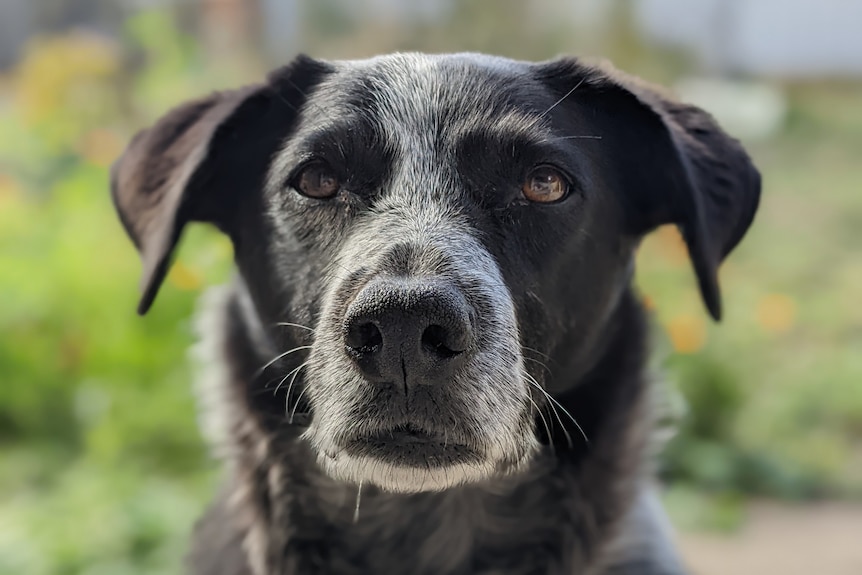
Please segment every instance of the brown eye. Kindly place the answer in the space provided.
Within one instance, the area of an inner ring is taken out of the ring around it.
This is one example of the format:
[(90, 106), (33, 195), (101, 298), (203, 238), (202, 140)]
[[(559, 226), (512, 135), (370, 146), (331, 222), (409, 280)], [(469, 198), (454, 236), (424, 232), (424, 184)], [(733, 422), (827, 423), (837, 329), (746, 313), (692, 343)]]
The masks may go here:
[(541, 166), (532, 170), (528, 175), (522, 186), (522, 191), (525, 198), (531, 202), (544, 203), (551, 203), (562, 199), (567, 195), (569, 186), (563, 175), (557, 170), (548, 166)]
[(338, 178), (330, 167), (323, 163), (314, 163), (304, 168), (295, 180), (293, 187), (302, 194), (309, 197), (321, 199), (329, 198), (335, 195), (340, 189), (340, 182)]

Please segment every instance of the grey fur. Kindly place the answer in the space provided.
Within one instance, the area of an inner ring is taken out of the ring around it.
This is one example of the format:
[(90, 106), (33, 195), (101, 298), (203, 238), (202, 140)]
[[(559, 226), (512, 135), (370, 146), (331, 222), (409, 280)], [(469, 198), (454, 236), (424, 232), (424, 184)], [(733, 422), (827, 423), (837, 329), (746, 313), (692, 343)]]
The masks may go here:
[[(224, 485), (196, 530), (188, 567), (196, 574), (267, 575), (330, 573), (671, 575), (684, 573), (653, 485), (654, 382), (646, 376), (646, 322), (631, 286), (635, 250), (643, 234), (666, 222), (681, 226), (706, 304), (716, 318), (721, 310), (715, 270), (750, 225), (759, 197), (759, 176), (742, 149), (703, 112), (625, 75), (570, 59), (534, 64), (472, 54), (440, 55), (398, 54), (361, 61), (321, 62), (301, 57), (260, 85), (210, 96), (176, 109), (134, 139), (112, 173), (112, 193), (122, 221), (145, 259), (143, 313), (154, 299), (184, 225), (194, 220), (212, 222), (232, 238), (238, 273), (231, 284), (208, 294), (198, 324), (202, 428), (225, 467)], [(372, 288), (383, 285), (399, 293), (451, 294), (466, 341), (446, 377), (408, 369), (400, 346), (402, 382), (373, 380), (348, 343), (349, 317), (359, 302), (384, 297)], [(554, 204), (538, 205), (521, 193), (521, 185), (538, 165), (558, 168), (570, 185), (568, 195)], [(311, 162), (324, 161), (337, 173), (342, 186), (329, 200), (304, 196), (294, 189), (296, 174)], [(403, 428), (423, 442), (423, 461), (404, 456), (408, 446), (387, 442), (385, 451), (355, 449)]]

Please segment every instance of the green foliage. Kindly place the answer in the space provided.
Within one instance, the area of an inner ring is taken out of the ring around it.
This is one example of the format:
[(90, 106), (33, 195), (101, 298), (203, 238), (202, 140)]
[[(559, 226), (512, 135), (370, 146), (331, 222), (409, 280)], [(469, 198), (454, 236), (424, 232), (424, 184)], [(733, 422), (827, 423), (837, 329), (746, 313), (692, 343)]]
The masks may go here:
[[(190, 318), (201, 287), (224, 281), (229, 272), (230, 244), (210, 230), (192, 227), (156, 307), (145, 319), (134, 316), (140, 261), (115, 216), (108, 195), (108, 166), (134, 131), (177, 103), (214, 87), (241, 83), (252, 70), (213, 67), (194, 41), (178, 32), (168, 14), (157, 10), (133, 17), (118, 45), (79, 34), (35, 40), (17, 68), (0, 83), (0, 485), (0, 574), (107, 574), (176, 572), (191, 524), (212, 492), (215, 478), (197, 430), (186, 353), (192, 341)], [(857, 250), (862, 213), (858, 186), (862, 179), (862, 109), (858, 105), (860, 86), (804, 86), (791, 91), (791, 120), (782, 136), (752, 148), (767, 182), (763, 205), (753, 230), (721, 271), (727, 314), (721, 327), (706, 323), (684, 249), (673, 229), (659, 230), (641, 249), (638, 282), (654, 311), (661, 370), (683, 409), (661, 470), (674, 485), (667, 498), (683, 524), (730, 529), (744, 517), (744, 499), (750, 494), (789, 497), (862, 494), (862, 310), (862, 264)], [(460, 2), (451, 22), (397, 31), (380, 28), (369, 33), (348, 19), (339, 20), (316, 54), (334, 50), (336, 30), (355, 56), (354, 40), (362, 36), (370, 53), (400, 47), (431, 50), (479, 49), (538, 59), (576, 48), (559, 26), (526, 25), (519, 3), (508, 2), (495, 23), (480, 17), (495, 1)], [(672, 76), (682, 61), (653, 57), (624, 26), (608, 53), (653, 77)], [(326, 2), (313, 15), (315, 29), (324, 27), (334, 4)]]
[(665, 478), (697, 488), (712, 501), (746, 494), (798, 498), (862, 495), (862, 401), (862, 330), (858, 294), (862, 292), (862, 264), (858, 253), (862, 168), (857, 159), (862, 151), (862, 114), (857, 104), (862, 88), (858, 85), (804, 85), (788, 89), (791, 111), (787, 128), (777, 139), (749, 145), (764, 176), (764, 197), (753, 229), (722, 269), (721, 278), (727, 316), (720, 326), (710, 326), (702, 319), (684, 253), (669, 234), (660, 232), (646, 242), (640, 258), (639, 283), (654, 305), (660, 330), (666, 334), (672, 351), (663, 367), (667, 379), (685, 399), (687, 411), (680, 420), (679, 431), (665, 453), (663, 469)]
[[(192, 230), (156, 311), (143, 319), (134, 314), (140, 264), (115, 215), (108, 194), (108, 166), (128, 138), (127, 117), (148, 121), (178, 101), (195, 95), (208, 83), (188, 40), (178, 34), (165, 16), (146, 14), (131, 22), (127, 49), (143, 55), (143, 68), (131, 79), (121, 74), (123, 48), (80, 35), (37, 40), (12, 76), (12, 107), (0, 111), (0, 360), (0, 486), (5, 497), (0, 501), (0, 573), (162, 573), (175, 570), (191, 520), (200, 508), (211, 483), (210, 468), (196, 427), (186, 355), (191, 339), (189, 320), (198, 291), (206, 283), (217, 283), (226, 277), (230, 253), (225, 241), (206, 229)], [(134, 100), (125, 100), (127, 82), (134, 86)]]

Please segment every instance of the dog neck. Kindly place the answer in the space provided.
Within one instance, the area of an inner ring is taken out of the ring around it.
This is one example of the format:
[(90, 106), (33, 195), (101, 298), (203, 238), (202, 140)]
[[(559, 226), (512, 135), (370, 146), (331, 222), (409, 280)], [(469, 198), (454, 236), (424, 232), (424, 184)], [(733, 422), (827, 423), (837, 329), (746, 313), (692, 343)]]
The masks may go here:
[[(253, 574), (306, 572), (349, 573), (372, 572), (453, 573), (506, 566), (523, 564), (523, 572), (533, 572), (544, 561), (564, 562), (568, 573), (591, 568), (612, 540), (643, 479), (650, 428), (648, 385), (644, 374), (646, 328), (642, 310), (629, 292), (624, 296), (608, 323), (598, 363), (556, 399), (579, 423), (587, 440), (563, 416), (553, 422), (548, 442), (526, 470), (515, 475), (435, 493), (399, 495), (382, 492), (372, 486), (363, 487), (357, 516), (358, 487), (330, 480), (319, 469), (309, 447), (299, 437), (303, 429), (286, 423), (272, 414), (256, 412), (249, 374), (260, 366), (260, 341), (243, 308), (242, 291), (237, 285), (215, 289), (207, 295), (198, 325), (202, 340), (195, 353), (205, 369), (198, 385), (203, 417), (201, 426), (227, 467), (226, 488), (200, 526), (193, 554), (206, 556), (211, 536), (201, 534), (217, 523), (230, 531)], [(567, 433), (573, 445), (561, 441)]]

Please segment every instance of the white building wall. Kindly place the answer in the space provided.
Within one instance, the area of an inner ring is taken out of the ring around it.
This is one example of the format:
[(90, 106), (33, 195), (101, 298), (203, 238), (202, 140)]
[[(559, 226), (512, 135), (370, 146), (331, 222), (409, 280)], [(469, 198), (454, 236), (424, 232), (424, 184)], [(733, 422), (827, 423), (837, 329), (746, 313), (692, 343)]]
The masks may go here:
[(784, 77), (862, 76), (862, 0), (637, 0), (635, 7), (636, 21), (650, 40), (691, 49), (698, 56), (703, 64), (718, 71)]

